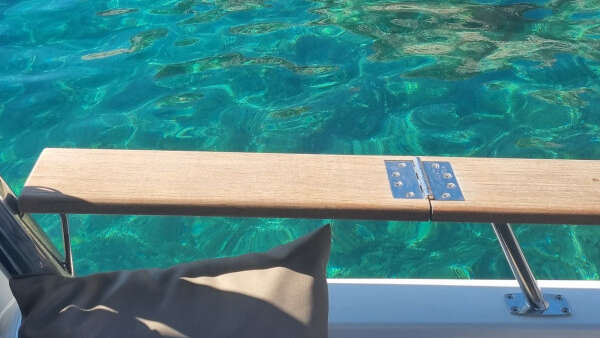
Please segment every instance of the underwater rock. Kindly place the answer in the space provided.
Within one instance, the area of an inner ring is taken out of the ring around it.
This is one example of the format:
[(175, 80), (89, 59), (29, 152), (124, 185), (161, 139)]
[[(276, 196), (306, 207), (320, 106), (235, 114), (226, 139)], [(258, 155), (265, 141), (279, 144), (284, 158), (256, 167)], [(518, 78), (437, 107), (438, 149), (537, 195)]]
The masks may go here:
[(198, 24), (215, 21), (227, 14), (229, 12), (236, 12), (266, 7), (262, 0), (216, 0), (214, 4), (217, 8), (207, 11), (198, 13), (193, 16), (178, 23), (180, 25), (185, 25)]
[(547, 89), (535, 91), (530, 94), (532, 96), (538, 99), (551, 104), (562, 105), (568, 107), (583, 107), (588, 105), (589, 103), (580, 97), (580, 94), (585, 93), (591, 91), (586, 88), (578, 88), (580, 89), (566, 90), (555, 90)]
[(292, 70), (296, 73), (303, 75), (316, 75), (328, 73), (335, 71), (338, 68), (335, 66), (296, 66), (288, 69)]
[(265, 5), (263, 0), (216, 0), (215, 3), (217, 7), (225, 11), (230, 12), (244, 11), (246, 10), (263, 8)]
[(122, 54), (132, 53), (137, 52), (152, 45), (155, 41), (164, 37), (168, 34), (168, 30), (164, 28), (160, 28), (158, 29), (154, 29), (142, 32), (135, 35), (130, 39), (130, 48), (122, 48), (103, 52), (88, 54), (81, 57), (82, 60), (89, 60), (100, 59)]
[(408, 3), (393, 3), (378, 5), (373, 5), (365, 7), (366, 11), (381, 12), (411, 12), (419, 14), (426, 13), (428, 12), (440, 15), (451, 15), (460, 13), (462, 10), (459, 6), (449, 7), (444, 7), (443, 8), (444, 4), (434, 4), (430, 5), (426, 4), (412, 3), (406, 2)]
[(169, 15), (186, 14), (192, 12), (192, 8), (195, 2), (194, 0), (184, 0), (179, 2), (172, 8), (159, 9), (155, 9), (150, 11), (151, 14), (164, 15)]
[[(372, 61), (391, 61), (404, 59), (408, 56), (424, 56), (432, 60), (418, 69), (407, 70), (406, 77), (429, 77), (447, 80), (455, 80), (469, 78), (481, 73), (514, 67), (514, 61), (525, 59), (539, 62), (543, 66), (552, 66), (556, 54), (572, 54), (589, 60), (600, 61), (600, 42), (597, 38), (599, 33), (589, 33), (599, 29), (579, 21), (573, 25), (572, 13), (580, 13), (598, 6), (585, 1), (551, 1), (547, 3), (515, 3), (503, 4), (456, 1), (443, 3), (431, 1), (415, 1), (368, 4), (358, 0), (339, 1), (315, 0), (323, 6), (309, 11), (320, 16), (310, 24), (332, 24), (348, 31), (371, 39), (374, 53), (367, 58)], [(552, 15), (539, 18), (529, 16), (534, 11), (551, 11)]]
[(178, 25), (184, 25), (199, 24), (214, 21), (224, 16), (225, 13), (219, 9), (211, 10), (197, 14), (190, 18), (179, 22)]
[[(278, 117), (274, 119), (265, 119), (260, 126), (260, 129), (273, 135), (277, 134), (280, 136), (286, 133), (285, 137), (290, 138), (289, 132), (301, 132), (304, 134), (318, 133), (322, 128), (323, 124), (332, 118), (331, 114), (325, 111), (312, 111), (307, 110), (294, 116), (293, 114), (304, 109), (299, 107), (295, 112), (288, 111), (287, 113), (291, 113), (289, 117)], [(274, 117), (269, 114), (268, 117)]]
[(242, 64), (245, 59), (240, 53), (232, 53), (214, 57), (209, 57), (176, 64), (170, 64), (162, 67), (155, 76), (155, 79), (157, 79), (179, 75), (186, 74), (194, 74), (213, 69), (225, 68), (228, 67)]
[(97, 16), (113, 16), (126, 14), (136, 12), (139, 10), (136, 8), (121, 8), (119, 9), (112, 9), (99, 12), (96, 13)]
[(548, 149), (557, 149), (564, 148), (564, 145), (554, 142), (546, 140), (540, 137), (525, 137), (517, 139), (515, 145), (521, 148), (525, 148), (534, 147)]
[(297, 66), (293, 63), (287, 60), (282, 58), (269, 56), (264, 56), (266, 57), (259, 57), (248, 59), (247, 60), (248, 64), (271, 65), (277, 65), (290, 69), (291, 69)]
[(436, 43), (426, 43), (428, 44), (423, 44), (409, 45), (404, 47), (404, 52), (408, 54), (429, 55), (447, 54), (454, 50), (454, 46), (446, 44)]
[(230, 28), (229, 32), (233, 34), (248, 35), (253, 35), (269, 33), (278, 30), (285, 29), (289, 27), (289, 25), (285, 23), (278, 23), (257, 23), (245, 25), (237, 26)]
[(85, 55), (80, 58), (83, 60), (92, 60), (105, 58), (109, 57), (126, 53), (130, 53), (130, 49), (128, 48), (120, 48), (122, 49), (117, 49), (103, 52), (88, 54)]
[(163, 66), (155, 76), (155, 79), (159, 79), (172, 76), (186, 74), (195, 74), (214, 69), (223, 69), (231, 67), (249, 65), (281, 66), (302, 75), (309, 75), (320, 74), (333, 71), (338, 68), (331, 66), (299, 66), (283, 58), (268, 56), (264, 57), (248, 58), (239, 53), (232, 53), (223, 55), (198, 59), (186, 62)]
[(290, 70), (296, 73), (304, 75), (314, 75), (326, 73), (331, 72), (336, 70), (338, 68), (335, 66), (300, 66), (293, 63), (285, 59), (277, 57), (260, 57), (248, 59), (248, 64), (275, 65), (281, 66)]
[(131, 46), (130, 49), (131, 52), (136, 52), (148, 47), (152, 45), (155, 41), (164, 37), (168, 34), (168, 29), (164, 28), (157, 28), (159, 29), (154, 29), (142, 32), (137, 34), (130, 39)]
[(269, 117), (276, 118), (284, 118), (297, 117), (310, 110), (310, 107), (304, 106), (301, 106), (297, 107), (293, 107), (279, 110), (273, 111), (269, 113)]
[(174, 44), (175, 46), (180, 47), (189, 46), (194, 44), (198, 42), (199, 40), (200, 39), (192, 38), (188, 38), (190, 39), (185, 39), (176, 41)]

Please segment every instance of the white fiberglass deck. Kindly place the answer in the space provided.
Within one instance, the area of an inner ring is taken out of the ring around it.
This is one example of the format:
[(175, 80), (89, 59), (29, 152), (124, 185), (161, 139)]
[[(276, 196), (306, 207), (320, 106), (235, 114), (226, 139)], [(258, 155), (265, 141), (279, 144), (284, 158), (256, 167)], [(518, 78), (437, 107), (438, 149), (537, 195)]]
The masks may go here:
[(516, 281), (508, 280), (455, 280), (421, 279), (332, 279), (329, 281), (330, 303), (329, 317), (331, 338), (394, 338), (401, 337), (414, 338), (427, 337), (462, 338), (502, 338), (513, 337), (544, 338), (579, 338), (600, 337), (600, 281), (538, 281), (544, 293), (555, 293), (564, 295), (571, 307), (572, 312), (570, 316), (562, 317), (531, 317), (511, 315), (504, 303), (503, 294), (520, 292)]

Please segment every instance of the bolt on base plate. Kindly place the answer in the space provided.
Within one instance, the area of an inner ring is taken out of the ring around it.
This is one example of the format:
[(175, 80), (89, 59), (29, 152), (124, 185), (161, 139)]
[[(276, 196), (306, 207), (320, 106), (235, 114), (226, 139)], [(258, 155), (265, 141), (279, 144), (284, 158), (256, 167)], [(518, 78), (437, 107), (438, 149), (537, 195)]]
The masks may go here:
[(571, 314), (571, 310), (565, 296), (558, 294), (544, 294), (543, 297), (548, 305), (547, 309), (543, 311), (532, 309), (530, 307), (527, 303), (524, 295), (520, 293), (512, 293), (510, 294), (506, 294), (504, 298), (510, 313), (514, 315), (535, 316), (568, 316)]

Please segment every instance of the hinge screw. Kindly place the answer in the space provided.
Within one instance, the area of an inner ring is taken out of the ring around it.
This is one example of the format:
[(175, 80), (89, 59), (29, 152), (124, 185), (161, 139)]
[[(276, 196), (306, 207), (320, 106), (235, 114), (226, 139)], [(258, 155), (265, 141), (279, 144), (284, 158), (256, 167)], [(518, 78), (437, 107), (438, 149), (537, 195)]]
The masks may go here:
[(403, 182), (401, 181), (397, 181), (393, 184), (397, 187), (399, 187), (403, 186)]
[(444, 193), (440, 196), (444, 199), (447, 199), (451, 197), (451, 194), (446, 192), (447, 193)]
[(408, 192), (406, 195), (406, 197), (411, 198), (415, 196), (415, 193), (411, 191), (412, 192)]
[(403, 162), (401, 162), (397, 165), (402, 168), (403, 168), (407, 166), (407, 164)]
[(446, 188), (452, 189), (456, 188), (456, 185), (453, 183), (451, 182), (446, 185), (448, 187)]
[(396, 171), (395, 170), (392, 174), (392, 176), (397, 177), (399, 177), (401, 175), (400, 172)]
[(443, 176), (445, 179), (449, 179), (452, 178), (452, 174), (448, 173), (444, 173)]

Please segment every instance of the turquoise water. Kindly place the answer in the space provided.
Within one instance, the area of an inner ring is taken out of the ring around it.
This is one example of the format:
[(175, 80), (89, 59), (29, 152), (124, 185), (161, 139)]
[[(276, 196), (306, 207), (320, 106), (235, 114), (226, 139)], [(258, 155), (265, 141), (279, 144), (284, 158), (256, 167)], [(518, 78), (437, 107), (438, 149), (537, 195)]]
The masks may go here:
[[(81, 0), (29, 1), (0, 0), (0, 174), (18, 192), (43, 147), (77, 147), (359, 154), (389, 154), (600, 159), (600, 0), (510, 1), (465, 1), (279, 0), (85, 1)], [(117, 269), (168, 265), (200, 258), (237, 254), (268, 248), (306, 233), (327, 220), (71, 216), (76, 270), (81, 274)], [(380, 222), (334, 220), (334, 247), (328, 273), (333, 277), (406, 277), (507, 278), (511, 275), (488, 224)], [(600, 227), (534, 226), (516, 225), (516, 231), (537, 276), (550, 279), (599, 279)], [(56, 216), (40, 216), (39, 220), (58, 246), (60, 235)]]

